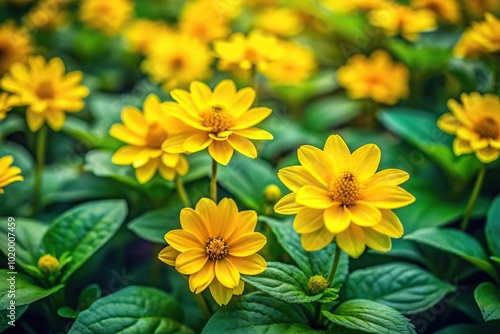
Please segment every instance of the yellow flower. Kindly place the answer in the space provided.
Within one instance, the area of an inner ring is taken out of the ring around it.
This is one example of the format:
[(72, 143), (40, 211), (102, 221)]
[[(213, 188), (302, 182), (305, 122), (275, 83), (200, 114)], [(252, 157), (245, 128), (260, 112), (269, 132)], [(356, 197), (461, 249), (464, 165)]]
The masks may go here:
[(408, 7), (395, 4), (391, 4), (389, 7), (374, 10), (369, 13), (369, 22), (374, 26), (382, 28), (388, 36), (400, 35), (410, 41), (415, 41), (418, 37), (419, 33), (436, 29), (436, 19), (433, 13), (427, 10), (415, 9)]
[(241, 33), (235, 33), (229, 37), (229, 41), (216, 41), (214, 44), (214, 49), (217, 55), (220, 59), (219, 68), (224, 70), (234, 68), (239, 68), (248, 70), (255, 66), (257, 70), (262, 71), (266, 69), (270, 61), (278, 59), (283, 56), (284, 51), (276, 37), (254, 30), (249, 33), (247, 38)]
[(279, 178), (292, 192), (281, 199), (275, 206), (275, 212), (286, 215), (297, 214), (294, 221), (294, 230), (301, 235), (301, 243), (306, 251), (314, 251), (324, 248), (335, 238), (336, 244), (350, 256), (356, 258), (362, 254), (366, 246), (381, 252), (388, 252), (391, 247), (391, 237), (401, 237), (403, 233), (403, 226), (392, 210), (411, 204), (415, 199), (412, 195), (398, 185), (406, 181), (410, 177), (406, 172), (396, 169), (388, 169), (376, 172), (380, 161), (381, 153), (379, 147), (373, 144), (364, 145), (351, 154), (348, 147), (339, 135), (331, 135), (327, 140), (323, 151), (315, 147), (307, 145), (301, 146), (298, 151), (298, 156), (301, 166), (292, 166), (281, 169), (278, 173)]
[(125, 24), (133, 15), (133, 3), (129, 0), (82, 0), (80, 5), (79, 16), (80, 20), (89, 26), (90, 28), (99, 30), (109, 36), (117, 35), (121, 30)]
[(17, 62), (24, 62), (32, 50), (32, 42), (30, 36), (24, 31), (16, 27), (15, 22), (10, 20), (0, 26), (0, 76), (9, 69), (11, 65)]
[(238, 212), (238, 208), (232, 199), (224, 198), (217, 205), (211, 199), (204, 198), (199, 201), (194, 210), (186, 207), (181, 211), (180, 220), (182, 229), (173, 230), (165, 234), (165, 240), (169, 245), (160, 252), (159, 259), (168, 265), (175, 266), (176, 270), (182, 274), (189, 275), (189, 287), (192, 292), (199, 294), (208, 287), (215, 301), (221, 306), (229, 302), (233, 294), (241, 295), (245, 286), (239, 274), (255, 275), (265, 271), (267, 264), (263, 257), (255, 253), (266, 245), (266, 237), (254, 231), (257, 223), (257, 213), (251, 210)]
[(3, 188), (12, 183), (18, 181), (22, 181), (25, 179), (20, 175), (21, 171), (18, 167), (10, 167), (13, 162), (13, 156), (5, 156), (0, 158), (0, 194), (5, 193)]
[(27, 64), (17, 63), (11, 66), (10, 72), (4, 75), (0, 82), (0, 86), (6, 91), (10, 92), (18, 98), (20, 105), (27, 105), (27, 121), (29, 129), (34, 132), (38, 130), (46, 121), (51, 128), (56, 131), (60, 130), (64, 124), (65, 120), (65, 112), (75, 113), (81, 110), (84, 106), (83, 100), (89, 93), (88, 89), (80, 84), (83, 75), (81, 71), (76, 71), (65, 74), (65, 66), (61, 59), (57, 57), (52, 59), (47, 62), (42, 56), (34, 56), (29, 58)]
[(288, 37), (296, 35), (302, 31), (303, 27), (301, 19), (297, 12), (291, 9), (280, 7), (269, 8), (262, 11), (259, 15), (256, 23), (257, 27), (267, 32), (280, 36)]
[(228, 19), (213, 0), (199, 0), (187, 3), (182, 12), (179, 22), (179, 27), (181, 32), (198, 40), (204, 42), (209, 42), (218, 39), (224, 38), (229, 34), (230, 30), (228, 24)]
[(409, 70), (403, 65), (392, 61), (389, 54), (381, 50), (377, 50), (371, 54), (369, 58), (363, 55), (358, 54), (349, 59), (347, 64), (339, 68), (337, 72), (339, 83), (346, 88), (349, 96), (354, 99), (369, 98), (379, 103), (383, 103), (391, 105), (396, 103), (398, 100), (407, 96), (408, 92)]
[(274, 139), (270, 132), (254, 127), (271, 114), (271, 109), (263, 107), (254, 108), (250, 109), (255, 99), (255, 90), (248, 87), (237, 91), (234, 82), (230, 80), (223, 80), (215, 88), (213, 92), (210, 87), (201, 82), (193, 82), (190, 86), (190, 92), (178, 89), (171, 91), (171, 95), (176, 102), (164, 102), (164, 107), (170, 114), (183, 122), (188, 129), (179, 131), (180, 132), (169, 137), (163, 146), (167, 152), (178, 153), (200, 151), (208, 147), (209, 154), (219, 163), (224, 165), (228, 164), (235, 150), (251, 158), (257, 158), (257, 149), (249, 139), (264, 140)]
[(38, 268), (43, 272), (54, 272), (58, 269), (60, 264), (58, 259), (49, 254), (46, 254), (41, 257), (40, 258), (38, 262)]
[(497, 11), (495, 10), (499, 8), (499, 4), (500, 4), (498, 0), (469, 0), (464, 3), (468, 6), (469, 12), (473, 17), (478, 18), (483, 16), (485, 12), (492, 12)]
[(162, 145), (169, 136), (173, 130), (182, 130), (186, 127), (178, 120), (170, 116), (162, 110), (159, 98), (155, 95), (151, 94), (146, 99), (143, 106), (143, 114), (138, 109), (129, 106), (124, 108), (121, 115), (124, 125), (120, 124), (113, 125), (110, 130), (110, 135), (128, 144), (118, 150), (112, 157), (112, 162), (119, 165), (134, 165), (137, 180), (142, 184), (148, 182), (155, 174), (158, 169), (160, 174), (166, 180), (173, 180), (176, 174), (185, 175), (188, 170), (188, 164), (186, 159), (182, 155), (167, 153), (162, 149)]
[(345, 13), (356, 11), (367, 11), (375, 9), (383, 8), (389, 5), (390, 2), (387, 0), (352, 0), (348, 1), (330, 0), (322, 0), (323, 4), (328, 8), (335, 12), (347, 12)]
[(19, 105), (18, 99), (14, 96), (12, 96), (6, 93), (0, 93), (0, 121), (4, 119), (9, 111), (14, 107), (18, 105)]
[(68, 11), (65, 11), (63, 7), (66, 4), (61, 1), (57, 0), (41, 0), (34, 6), (30, 10), (23, 18), (23, 20), (27, 21), (29, 25), (35, 28), (42, 30), (50, 30), (55, 29), (63, 25), (68, 21), (70, 17)]
[(275, 84), (284, 85), (299, 85), (308, 79), (313, 73), (317, 66), (315, 59), (314, 53), (310, 50), (298, 44), (291, 42), (282, 42), (281, 45), (285, 51), (283, 56), (277, 60), (271, 61), (263, 73)]
[(417, 8), (427, 9), (435, 13), (438, 17), (451, 23), (457, 23), (460, 19), (460, 10), (459, 5), (456, 0), (412, 0), (412, 5)]
[(195, 80), (199, 80), (208, 77), (211, 73), (210, 66), (213, 60), (207, 45), (197, 40), (185, 35), (174, 35), (169, 38), (165, 38), (156, 42), (142, 64), (141, 69), (148, 74), (152, 81), (159, 83), (163, 83), (164, 90), (167, 91), (175, 87), (184, 86)]
[(247, 5), (258, 9), (270, 6), (276, 6), (279, 4), (279, 0), (244, 0)]
[(485, 21), (479, 22), (474, 22), (471, 27), (466, 30), (457, 44), (454, 49), (454, 54), (459, 57), (468, 58), (475, 58), (480, 55), (485, 54), (496, 53), (500, 51), (500, 40), (498, 37), (500, 34), (500, 20), (490, 13), (485, 13)]
[(488, 163), (497, 159), (500, 155), (500, 100), (498, 96), (490, 94), (482, 95), (475, 92), (470, 94), (462, 93), (461, 98), (462, 104), (452, 99), (448, 100), (448, 108), (452, 111), (441, 116), (438, 121), (438, 125), (440, 129), (448, 133), (456, 136), (453, 143), (453, 150), (456, 155), (468, 154), (474, 152), (477, 158), (484, 163)]
[(146, 54), (150, 52), (158, 40), (163, 40), (170, 37), (172, 33), (168, 25), (160, 21), (154, 21), (142, 19), (138, 19), (131, 22), (125, 29), (124, 35), (132, 51), (141, 54)]

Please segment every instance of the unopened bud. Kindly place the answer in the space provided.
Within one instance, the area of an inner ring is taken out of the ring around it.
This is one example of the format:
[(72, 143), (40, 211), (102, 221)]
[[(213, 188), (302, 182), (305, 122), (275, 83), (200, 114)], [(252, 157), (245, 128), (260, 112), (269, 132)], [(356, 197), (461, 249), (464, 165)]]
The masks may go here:
[(40, 258), (38, 262), (38, 268), (43, 272), (55, 272), (59, 267), (59, 263), (58, 259), (49, 254), (46, 254), (41, 257)]
[(281, 198), (282, 194), (281, 190), (277, 185), (273, 184), (270, 185), (266, 187), (264, 192), (265, 198), (268, 203), (275, 203)]
[(311, 294), (315, 295), (320, 293), (324, 291), (328, 286), (328, 283), (326, 279), (321, 275), (315, 275), (310, 278), (307, 284), (307, 287)]

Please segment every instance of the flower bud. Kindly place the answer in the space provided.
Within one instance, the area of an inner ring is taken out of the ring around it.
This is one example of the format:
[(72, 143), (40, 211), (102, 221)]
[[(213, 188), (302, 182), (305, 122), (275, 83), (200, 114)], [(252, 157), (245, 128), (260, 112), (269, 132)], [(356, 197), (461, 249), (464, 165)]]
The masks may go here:
[(264, 192), (265, 198), (268, 203), (275, 203), (281, 198), (282, 194), (281, 190), (280, 189), (277, 185), (273, 184), (270, 185), (266, 187)]
[(315, 275), (310, 278), (307, 284), (307, 287), (311, 294), (315, 295), (320, 293), (324, 291), (328, 286), (328, 283), (326, 279), (321, 275)]
[(54, 272), (58, 269), (60, 264), (57, 258), (56, 258), (49, 254), (46, 254), (41, 257), (40, 258), (38, 262), (38, 268), (43, 272)]

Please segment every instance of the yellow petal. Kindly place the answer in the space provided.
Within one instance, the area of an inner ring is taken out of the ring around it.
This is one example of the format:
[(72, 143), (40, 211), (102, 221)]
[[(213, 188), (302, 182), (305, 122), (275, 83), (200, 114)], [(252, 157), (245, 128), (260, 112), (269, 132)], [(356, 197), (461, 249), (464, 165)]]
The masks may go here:
[(219, 226), (217, 229), (218, 231), (216, 235), (222, 235), (226, 240), (230, 238), (234, 231), (237, 226), (238, 214), (238, 208), (234, 200), (227, 198), (223, 198), (218, 205), (219, 214), (219, 218), (216, 222), (212, 222), (212, 228), (214, 224), (218, 224)]
[(365, 238), (364, 233), (362, 228), (352, 223), (349, 228), (340, 234), (336, 235), (335, 239), (338, 247), (339, 247), (349, 255), (353, 258), (357, 258), (364, 252), (365, 248)]
[(297, 193), (293, 192), (291, 193), (286, 195), (277, 202), (274, 207), (274, 211), (279, 214), (288, 215), (296, 214), (304, 207), (303, 205), (296, 202), (296, 194)]
[(301, 164), (306, 168), (308, 172), (318, 180), (322, 185), (327, 186), (329, 181), (331, 180), (331, 176), (329, 172), (332, 168), (332, 162), (324, 152), (317, 148), (309, 145), (302, 145), (298, 150), (298, 158)]
[(134, 131), (140, 135), (146, 135), (148, 128), (148, 124), (142, 113), (136, 108), (128, 106), (122, 110), (121, 117), (125, 126), (130, 129), (134, 129)]
[(178, 164), (181, 157), (181, 155), (180, 154), (176, 154), (164, 153), (161, 156), (161, 162), (166, 166), (171, 168), (175, 168)]
[(228, 288), (223, 285), (216, 279), (215, 278), (209, 286), (210, 291), (214, 299), (219, 306), (225, 305), (229, 303), (233, 294), (233, 289)]
[(262, 234), (257, 232), (250, 232), (252, 233), (245, 234), (241, 236), (236, 239), (232, 240), (229, 246), (229, 255), (240, 257), (248, 256), (257, 252), (264, 247), (267, 241), (266, 237)]
[(343, 173), (343, 169), (350, 170), (351, 162), (351, 156), (350, 151), (348, 147), (342, 138), (338, 135), (330, 135), (327, 140), (324, 147), (324, 151), (326, 154), (334, 163), (330, 168), (333, 168), (335, 174)]
[(237, 228), (231, 235), (227, 240), (229, 243), (233, 240), (238, 238), (243, 235), (254, 232), (257, 224), (257, 213), (252, 210), (246, 210), (238, 213), (237, 218)]
[(262, 107), (253, 108), (248, 111), (244, 113), (234, 121), (235, 125), (228, 129), (230, 130), (240, 130), (250, 128), (258, 124), (270, 115), (272, 111), (270, 108)]
[(363, 201), (368, 203), (378, 208), (387, 209), (393, 209), (402, 207), (410, 204), (415, 201), (415, 197), (408, 192), (402, 188), (397, 186), (396, 187), (392, 186), (380, 185), (365, 190), (363, 197)]
[(245, 287), (244, 281), (240, 279), (239, 285), (235, 288), (234, 288), (232, 293), (235, 295), (239, 295), (243, 294), (244, 290), (244, 285)]
[(335, 202), (329, 197), (329, 193), (325, 190), (314, 186), (305, 186), (300, 188), (297, 193), (296, 202), (310, 208), (319, 209), (325, 209), (331, 207)]
[(172, 230), (165, 234), (164, 238), (167, 243), (178, 251), (182, 252), (193, 249), (199, 249), (204, 250), (205, 246), (204, 241), (201, 241), (198, 237), (191, 233), (180, 229), (175, 229), (177, 230)]
[(219, 210), (217, 206), (211, 199), (207, 198), (201, 198), (196, 205), (195, 210), (200, 216), (204, 221), (208, 232), (211, 237), (219, 235), (220, 230), (220, 224), (215, 225), (211, 222), (219, 221)]
[(10, 156), (5, 156), (0, 158), (0, 175), (2, 175), (9, 167), (13, 162), (14, 161), (13, 157), (9, 155)]
[[(173, 99), (178, 102), (183, 111), (185, 111), (191, 120), (195, 121), (197, 120), (201, 120), (200, 112), (193, 100), (191, 96), (187, 91), (179, 89), (175, 89), (170, 92)], [(184, 121), (188, 120), (184, 117), (181, 118)], [(183, 115), (178, 115), (180, 117)]]
[(184, 147), (184, 144), (187, 139), (188, 138), (194, 135), (196, 133), (189, 132), (185, 132), (187, 133), (180, 133), (171, 135), (164, 141), (162, 145), (162, 149), (166, 152), (176, 154), (183, 153), (187, 152), (186, 151)]
[(189, 276), (189, 285), (191, 292), (198, 294), (205, 290), (212, 282), (215, 277), (215, 265), (214, 261), (207, 261), (201, 270)]
[(367, 180), (364, 184), (366, 188), (369, 188), (377, 185), (381, 185), (396, 186), (405, 182), (409, 179), (409, 175), (407, 172), (397, 169), (386, 169), (381, 171), (380, 171), (375, 174)]
[(209, 146), (212, 142), (213, 140), (206, 134), (208, 133), (199, 133), (192, 135), (184, 140), (184, 150), (188, 152), (197, 152), (202, 150)]
[(135, 162), (135, 161), (144, 159), (144, 154), (142, 154), (143, 148), (144, 147), (132, 146), (127, 145), (120, 148), (116, 151), (112, 157), (112, 163), (119, 165), (129, 165)]
[(437, 124), (440, 129), (450, 134), (455, 134), (457, 130), (461, 127), (461, 123), (459, 121), (453, 114), (449, 113), (444, 113), (438, 120)]
[(464, 154), (472, 153), (473, 151), (473, 149), (471, 147), (469, 142), (458, 138), (455, 138), (453, 142), (453, 150), (456, 156), (457, 155), (458, 156)]
[(146, 142), (144, 137), (142, 137), (133, 131), (121, 124), (115, 124), (111, 127), (110, 131), (110, 135), (117, 139), (129, 144), (137, 146), (145, 146)]
[(33, 112), (28, 109), (26, 114), (27, 118), (27, 123), (29, 128), (32, 132), (36, 132), (37, 131), (41, 128), (44, 123), (44, 119), (42, 114)]
[(209, 107), (211, 103), (212, 99), (212, 92), (209, 86), (202, 82), (195, 81), (190, 84), (190, 90), (192, 98), (198, 109), (202, 110)]
[(364, 228), (363, 231), (364, 231), (365, 241), (367, 246), (374, 250), (381, 252), (388, 252), (391, 248), (391, 240), (389, 236), (379, 233), (370, 228)]
[(223, 104), (221, 105), (229, 107), (236, 98), (236, 86), (232, 80), (224, 80), (218, 83), (214, 89), (212, 99), (212, 104), (216, 105), (219, 104)]
[(319, 250), (325, 248), (332, 240), (335, 235), (331, 233), (324, 227), (319, 230), (311, 233), (301, 235), (301, 244), (304, 249), (309, 252)]
[(302, 187), (307, 185), (311, 185), (320, 188), (322, 187), (321, 183), (314, 177), (309, 173), (305, 167), (301, 166), (291, 166), (289, 167), (285, 167), (278, 171), (278, 177), (286, 187), (293, 191), (297, 191)]
[(203, 219), (198, 212), (190, 208), (183, 208), (180, 213), (180, 220), (181, 226), (184, 231), (189, 233), (197, 238), (201, 246), (206, 242), (207, 238), (213, 236), (209, 232), (207, 227)]
[(165, 179), (170, 181), (174, 180), (176, 172), (175, 173), (175, 169), (168, 167), (162, 164), (159, 164), (158, 169), (160, 176)]
[(337, 234), (346, 230), (350, 226), (351, 222), (351, 214), (350, 210), (346, 208), (342, 205), (338, 204), (331, 207), (325, 210), (323, 215), (324, 223), (326, 227), (330, 233)]
[(238, 91), (235, 98), (233, 102), (229, 107), (232, 115), (236, 118), (243, 114), (245, 112), (250, 109), (255, 99), (256, 94), (254, 89), (250, 87), (246, 87)]
[(259, 128), (253, 127), (251, 127), (251, 128), (239, 130), (236, 131), (235, 134), (249, 139), (258, 140), (271, 140), (274, 138), (272, 134), (265, 130)]
[(214, 160), (215, 160), (222, 165), (227, 165), (231, 159), (232, 156), (234, 151), (233, 147), (226, 142), (228, 141), (213, 141), (208, 147), (209, 153)]
[(193, 249), (185, 251), (179, 254), (175, 262), (175, 266), (176, 270), (182, 274), (190, 275), (200, 271), (208, 260), (208, 257), (205, 251), (201, 249)]
[(152, 159), (144, 165), (138, 168), (136, 168), (135, 173), (137, 179), (139, 183), (143, 184), (146, 183), (152, 179), (152, 178), (155, 174), (159, 164), (159, 160), (158, 158), (156, 159)]
[(381, 153), (380, 149), (377, 145), (373, 144), (368, 144), (359, 148), (352, 153), (351, 160), (351, 167), (353, 172), (356, 176), (359, 181), (361, 182), (373, 176), (378, 168), (380, 161), (381, 157)]
[(256, 275), (261, 273), (267, 268), (267, 264), (264, 258), (258, 254), (253, 254), (246, 257), (240, 257), (228, 256), (227, 259), (233, 263), (239, 273), (249, 275)]
[(360, 226), (373, 226), (379, 223), (382, 219), (382, 215), (379, 209), (370, 203), (362, 201), (357, 201), (356, 204), (349, 207), (349, 211), (351, 212), (351, 218), (354, 223)]
[(166, 246), (168, 247), (163, 248), (161, 252), (159, 253), (158, 258), (163, 262), (171, 266), (175, 266), (175, 261), (180, 252), (175, 249), (171, 246)]
[(63, 127), (65, 120), (66, 117), (64, 112), (60, 110), (47, 110), (45, 113), (45, 117), (49, 125), (54, 131), (58, 131)]
[(382, 209), (381, 211), (382, 215), (382, 219), (380, 223), (376, 225), (369, 227), (373, 230), (382, 234), (388, 235), (388, 236), (396, 238), (400, 238), (403, 234), (404, 231), (403, 226), (400, 221), (396, 214), (390, 210), (386, 210)]
[(232, 262), (225, 258), (220, 260), (216, 260), (215, 269), (215, 274), (219, 282), (228, 288), (236, 288), (239, 284), (240, 278), (240, 274), (235, 266)]
[(481, 162), (485, 163), (489, 163), (496, 160), (500, 155), (500, 151), (497, 149), (491, 147), (487, 147), (480, 150), (476, 151), (476, 156)]
[(314, 232), (320, 229), (324, 226), (323, 219), (323, 210), (319, 210), (307, 208), (303, 208), (297, 215), (294, 220), (293, 226), (295, 231), (300, 234), (305, 234)]
[(143, 104), (143, 112), (145, 120), (149, 123), (157, 122), (161, 124), (164, 120), (166, 113), (162, 110), (159, 97), (154, 94), (149, 94), (146, 98)]
[(229, 136), (227, 140), (230, 145), (237, 151), (250, 158), (255, 159), (257, 156), (257, 150), (254, 144), (248, 139), (235, 135), (231, 135), (233, 136)]

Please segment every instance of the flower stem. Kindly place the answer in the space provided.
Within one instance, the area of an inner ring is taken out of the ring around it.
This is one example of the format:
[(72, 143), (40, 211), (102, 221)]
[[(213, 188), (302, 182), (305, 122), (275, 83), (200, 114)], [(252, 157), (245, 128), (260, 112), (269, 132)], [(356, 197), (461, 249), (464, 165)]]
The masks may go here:
[(460, 229), (463, 231), (467, 230), (472, 212), (478, 199), (480, 190), (484, 181), (485, 174), (486, 170), (486, 165), (482, 164), (479, 171), (471, 196), (467, 205), (466, 210), (460, 225)]
[(204, 319), (208, 322), (212, 315), (209, 309), (205, 299), (201, 293), (197, 294), (195, 294), (195, 297), (196, 301), (202, 312)]
[(327, 286), (330, 287), (330, 286), (333, 281), (339, 264), (341, 253), (341, 249), (340, 249), (337, 244), (336, 246), (333, 263), (332, 268), (328, 277), (327, 282)]
[(36, 152), (36, 160), (37, 162), (35, 174), (34, 195), (33, 203), (32, 216), (35, 216), (39, 209), (40, 204), (40, 200), (42, 181), (43, 170), (45, 162), (45, 157), (47, 137), (47, 127), (43, 126), (39, 131), (37, 135)]
[(212, 172), (210, 185), (210, 189), (211, 199), (215, 202), (217, 203), (217, 173), (218, 163), (217, 163), (214, 158), (212, 161)]
[(181, 200), (185, 207), (191, 207), (191, 204), (187, 193), (183, 184), (182, 180), (178, 174), (176, 174), (174, 180), (175, 185), (179, 196)]

